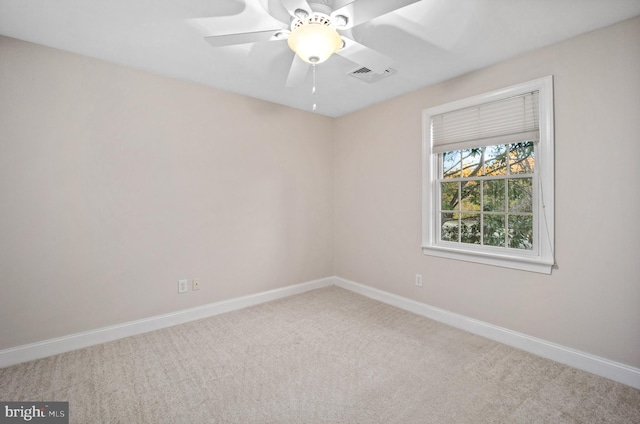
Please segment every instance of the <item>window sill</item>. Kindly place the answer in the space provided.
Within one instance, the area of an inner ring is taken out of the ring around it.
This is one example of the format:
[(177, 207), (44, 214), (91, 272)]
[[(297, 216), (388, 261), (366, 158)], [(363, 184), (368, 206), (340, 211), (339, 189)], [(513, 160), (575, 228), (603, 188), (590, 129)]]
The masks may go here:
[(496, 266), (513, 269), (546, 274), (550, 274), (554, 264), (554, 260), (547, 260), (537, 257), (525, 257), (510, 255), (502, 255), (483, 252), (444, 247), (440, 246), (422, 246), (422, 250), (425, 255), (434, 256), (444, 258)]

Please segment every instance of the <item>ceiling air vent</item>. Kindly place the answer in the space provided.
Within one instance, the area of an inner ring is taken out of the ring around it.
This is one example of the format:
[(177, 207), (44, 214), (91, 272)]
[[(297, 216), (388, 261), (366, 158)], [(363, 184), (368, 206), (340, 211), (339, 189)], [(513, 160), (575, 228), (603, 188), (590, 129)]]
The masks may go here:
[(353, 71), (348, 74), (349, 75), (366, 82), (371, 83), (375, 82), (392, 75), (396, 73), (395, 69), (390, 68), (386, 69), (383, 73), (377, 73), (365, 67), (360, 68)]

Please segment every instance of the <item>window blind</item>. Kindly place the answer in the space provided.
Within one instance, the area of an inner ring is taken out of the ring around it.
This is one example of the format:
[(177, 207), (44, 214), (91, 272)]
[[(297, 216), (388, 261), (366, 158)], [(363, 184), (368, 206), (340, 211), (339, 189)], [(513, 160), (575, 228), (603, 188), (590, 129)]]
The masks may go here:
[(439, 153), (449, 151), (532, 140), (537, 140), (539, 136), (538, 90), (530, 93), (467, 108), (457, 110), (431, 117), (432, 145), (432, 152)]

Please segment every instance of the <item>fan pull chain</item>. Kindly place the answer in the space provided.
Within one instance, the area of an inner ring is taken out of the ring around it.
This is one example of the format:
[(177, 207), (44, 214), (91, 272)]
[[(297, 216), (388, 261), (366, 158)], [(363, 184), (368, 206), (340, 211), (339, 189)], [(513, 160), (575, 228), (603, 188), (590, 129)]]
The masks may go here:
[[(315, 95), (316, 91), (316, 65), (314, 62), (312, 65), (313, 80), (312, 91), (312, 95)], [(312, 108), (313, 111), (316, 111), (316, 107), (317, 107), (316, 103), (314, 101)]]
[(312, 94), (315, 94), (316, 90), (316, 67), (315, 62), (313, 65), (312, 63), (313, 73), (313, 81)]

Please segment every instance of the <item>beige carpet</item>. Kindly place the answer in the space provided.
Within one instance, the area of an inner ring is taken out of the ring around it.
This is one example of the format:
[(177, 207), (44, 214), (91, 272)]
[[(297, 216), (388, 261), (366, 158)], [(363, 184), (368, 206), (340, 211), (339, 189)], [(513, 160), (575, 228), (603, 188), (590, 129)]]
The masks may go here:
[(69, 401), (71, 423), (401, 423), (640, 423), (640, 391), (476, 336), (336, 287), (329, 287), (227, 314), (23, 364), (0, 369), (0, 401)]

